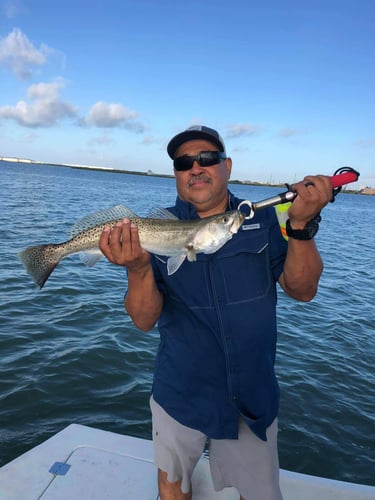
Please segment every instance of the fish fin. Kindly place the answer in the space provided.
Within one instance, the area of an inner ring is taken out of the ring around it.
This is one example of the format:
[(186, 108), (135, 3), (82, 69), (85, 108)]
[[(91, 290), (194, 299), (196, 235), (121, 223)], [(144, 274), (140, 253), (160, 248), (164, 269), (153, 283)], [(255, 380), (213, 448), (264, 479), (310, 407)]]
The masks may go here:
[(59, 263), (61, 259), (57, 249), (58, 245), (39, 245), (27, 248), (18, 254), (21, 261), (27, 272), (39, 288), (42, 288), (50, 275)]
[(184, 261), (185, 257), (184, 253), (179, 255), (168, 258), (167, 265), (168, 276), (169, 275), (171, 275), (175, 273), (180, 267)]
[(102, 224), (110, 221), (111, 220), (119, 220), (125, 218), (135, 218), (138, 216), (124, 205), (116, 205), (116, 206), (98, 211), (92, 214), (86, 216), (79, 220), (72, 226), (68, 232), (69, 237), (72, 238), (81, 232), (90, 229), (99, 224)]
[(88, 250), (90, 251), (81, 252), (79, 255), (81, 262), (82, 262), (88, 267), (93, 267), (103, 256), (102, 252), (98, 249)]
[(177, 217), (168, 210), (164, 208), (158, 207), (156, 207), (149, 212), (147, 216), (148, 218), (163, 219), (178, 220), (178, 217)]

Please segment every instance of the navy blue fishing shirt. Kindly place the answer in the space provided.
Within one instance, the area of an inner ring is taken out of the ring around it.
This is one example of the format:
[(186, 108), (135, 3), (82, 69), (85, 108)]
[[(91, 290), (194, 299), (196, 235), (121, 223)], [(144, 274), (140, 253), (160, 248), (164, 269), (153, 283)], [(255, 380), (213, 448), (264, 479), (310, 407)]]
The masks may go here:
[[(266, 429), (277, 416), (279, 401), (279, 389), (274, 370), (277, 332), (276, 327), (276, 283), (283, 269), (288, 244), (282, 236), (274, 208), (257, 211), (255, 217), (243, 223), (238, 233), (213, 255), (198, 254), (196, 263), (185, 261), (175, 274), (168, 276), (166, 262), (168, 257), (151, 256), (157, 286), (164, 296), (164, 304), (158, 323), (160, 334), (160, 343), (156, 358), (153, 388), (153, 397), (174, 419), (187, 426), (198, 430), (211, 438), (238, 438), (239, 414), (259, 438), (266, 441)], [(193, 219), (199, 217), (192, 205), (177, 198), (176, 205), (168, 209), (180, 219)], [(241, 201), (229, 192), (230, 200), (228, 210), (236, 209)]]

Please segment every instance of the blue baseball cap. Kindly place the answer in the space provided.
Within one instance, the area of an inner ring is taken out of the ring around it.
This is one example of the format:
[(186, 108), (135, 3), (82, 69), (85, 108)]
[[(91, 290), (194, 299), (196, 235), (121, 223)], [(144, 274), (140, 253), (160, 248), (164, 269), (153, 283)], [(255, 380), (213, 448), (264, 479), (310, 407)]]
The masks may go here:
[(201, 125), (194, 125), (172, 138), (167, 147), (167, 151), (169, 156), (173, 159), (178, 148), (184, 143), (191, 140), (205, 140), (212, 143), (217, 146), (220, 151), (225, 153), (225, 147), (223, 139), (217, 131), (211, 128)]

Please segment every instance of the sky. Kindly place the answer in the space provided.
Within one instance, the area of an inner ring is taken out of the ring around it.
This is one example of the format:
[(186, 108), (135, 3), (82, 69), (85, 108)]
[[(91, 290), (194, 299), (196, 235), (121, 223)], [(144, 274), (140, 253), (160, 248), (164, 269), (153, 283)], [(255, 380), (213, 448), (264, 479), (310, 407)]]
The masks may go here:
[(360, 181), (350, 187), (375, 186), (375, 0), (183, 0), (0, 0), (0, 156), (26, 158), (43, 162), (89, 165), (129, 170), (173, 174), (172, 164), (166, 152), (166, 144), (177, 133), (194, 124), (203, 124), (216, 129), (224, 138), (228, 155), (233, 159), (232, 179), (266, 182), (295, 182), (310, 174), (331, 174), (341, 166), (351, 166), (360, 172)]

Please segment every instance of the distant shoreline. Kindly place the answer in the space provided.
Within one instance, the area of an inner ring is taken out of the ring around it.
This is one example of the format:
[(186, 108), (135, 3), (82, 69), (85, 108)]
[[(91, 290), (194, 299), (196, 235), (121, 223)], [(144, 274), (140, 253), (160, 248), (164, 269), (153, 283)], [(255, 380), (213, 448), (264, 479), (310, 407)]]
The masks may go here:
[[(66, 167), (75, 169), (79, 169), (99, 171), (114, 173), (156, 177), (167, 178), (174, 178), (173, 174), (164, 174), (156, 173), (150, 170), (146, 172), (138, 171), (133, 171), (108, 167), (104, 167), (89, 165), (67, 164), (44, 162), (28, 159), (9, 157), (0, 157), (0, 161), (15, 163), (19, 163), (35, 165), (43, 165), (57, 167)], [(229, 183), (234, 184), (271, 187), (285, 187), (285, 183), (268, 183), (246, 180), (230, 180)], [(375, 195), (375, 188), (366, 187), (359, 190), (342, 189), (344, 193), (371, 195)]]
[[(108, 167), (102, 167), (89, 165), (67, 164), (56, 163), (36, 161), (36, 160), (7, 157), (0, 157), (0, 161), (4, 161), (14, 163), (22, 163), (36, 165), (41, 165), (61, 167), (65, 167), (77, 169), (91, 170), (102, 171), (112, 173), (128, 174), (132, 175), (149, 176), (167, 178), (174, 178), (173, 174), (164, 174), (156, 173), (150, 170), (146, 172), (138, 171), (132, 171), (123, 169), (119, 169)], [(233, 184), (256, 185), (263, 186), (276, 187), (285, 186), (285, 184), (279, 183), (263, 183), (255, 181), (251, 181), (231, 180), (230, 183)]]

